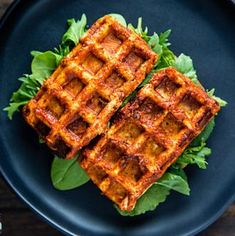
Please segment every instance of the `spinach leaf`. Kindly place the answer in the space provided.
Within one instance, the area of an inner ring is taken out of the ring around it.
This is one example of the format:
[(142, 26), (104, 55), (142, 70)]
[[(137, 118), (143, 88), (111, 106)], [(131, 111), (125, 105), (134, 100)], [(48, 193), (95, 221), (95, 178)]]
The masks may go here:
[(66, 160), (55, 157), (52, 164), (51, 171), (51, 179), (54, 187), (59, 190), (67, 190), (75, 188), (80, 186), (84, 184), (89, 181), (89, 178), (85, 171), (81, 168), (76, 157), (70, 160)]

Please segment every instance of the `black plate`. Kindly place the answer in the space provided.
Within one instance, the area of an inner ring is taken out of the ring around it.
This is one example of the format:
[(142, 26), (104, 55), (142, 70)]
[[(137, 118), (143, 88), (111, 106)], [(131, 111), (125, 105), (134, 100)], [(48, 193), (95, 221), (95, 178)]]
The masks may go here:
[(190, 55), (194, 60), (200, 79), (205, 86), (209, 88), (215, 87), (218, 95), (227, 100), (230, 104), (221, 111), (217, 119), (217, 126), (208, 144), (213, 150), (213, 154), (208, 158), (209, 166), (207, 170), (200, 170), (196, 168), (187, 168), (191, 190), (191, 197), (186, 197), (176, 193), (172, 193), (168, 200), (155, 211), (141, 216), (132, 218), (120, 216), (112, 206), (111, 202), (101, 195), (95, 186), (89, 183), (78, 189), (65, 192), (56, 191), (52, 186), (50, 180), (50, 165), (53, 157), (45, 146), (39, 144), (37, 136), (25, 123), (20, 114), (16, 115), (11, 123), (2, 111), (0, 123), (1, 156), (0, 161), (2, 173), (8, 182), (21, 198), (25, 201), (38, 213), (63, 232), (74, 235), (190, 235), (198, 232), (207, 226), (219, 216), (234, 198), (235, 194), (235, 181), (234, 160), (235, 146), (233, 142), (235, 138), (235, 56), (235, 14), (234, 5), (227, 1), (215, 1), (161, 0), (157, 1), (151, 0), (111, 0), (90, 1), (86, 0), (46, 0), (34, 1), (22, 0), (14, 3), (1, 22), (0, 53), (1, 62), (0, 77), (0, 108), (5, 107), (12, 92), (18, 88), (19, 84), (16, 78), (26, 72), (30, 72), (30, 57), (29, 52), (34, 49), (43, 50), (51, 49), (59, 43), (66, 26), (66, 19), (74, 17), (79, 19), (83, 12), (87, 14), (90, 24), (100, 17), (107, 13), (116, 12), (123, 14), (128, 22), (135, 23), (138, 16), (143, 16), (144, 22), (150, 30), (159, 32), (171, 28), (173, 32), (171, 39), (173, 50), (178, 53), (183, 52)]

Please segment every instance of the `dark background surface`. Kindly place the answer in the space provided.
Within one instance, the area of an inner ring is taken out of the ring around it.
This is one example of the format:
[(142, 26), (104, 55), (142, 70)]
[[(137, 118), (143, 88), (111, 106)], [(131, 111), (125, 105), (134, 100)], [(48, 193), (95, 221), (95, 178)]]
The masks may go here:
[[(26, 235), (35, 235), (33, 236), (42, 235), (62, 235), (59, 232), (40, 220), (38, 218), (25, 204), (21, 202), (4, 182), (1, 178), (0, 181), (0, 207), (1, 221), (3, 229), (3, 235), (8, 235), (12, 236), (17, 235), (17, 236)], [(230, 236), (235, 235), (235, 204), (233, 204), (215, 223), (206, 230), (199, 235), (226, 235)], [(2, 15), (7, 7), (13, 0), (0, 0), (0, 15)]]
[[(1, 219), (3, 230), (3, 236), (42, 236), (58, 236), (62, 235), (61, 233), (44, 222), (34, 213), (19, 199), (17, 197), (1, 178), (0, 181), (0, 209)], [(235, 236), (235, 204), (232, 204), (220, 218), (213, 224), (207, 229), (199, 234), (198, 236)]]

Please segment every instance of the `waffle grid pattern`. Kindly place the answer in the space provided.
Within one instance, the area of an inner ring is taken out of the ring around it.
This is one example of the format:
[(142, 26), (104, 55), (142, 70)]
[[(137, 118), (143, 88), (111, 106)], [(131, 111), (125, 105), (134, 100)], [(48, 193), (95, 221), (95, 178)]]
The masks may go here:
[(186, 147), (202, 130), (210, 120), (219, 110), (217, 102), (210, 98), (202, 88), (193, 84), (191, 80), (187, 78), (172, 68), (167, 68), (156, 73), (147, 85), (142, 88), (132, 102), (130, 102), (121, 110), (113, 124), (106, 134), (98, 142), (95, 147), (84, 151), (84, 158), (81, 163), (82, 167), (87, 171), (94, 183), (98, 185), (102, 192), (117, 204), (120, 209), (129, 211), (133, 209), (138, 199), (166, 170), (180, 155)]
[(98, 135), (104, 132), (110, 119), (120, 106), (125, 98), (139, 85), (155, 64), (157, 56), (138, 35), (121, 25), (110, 16), (105, 16), (97, 21), (85, 34), (81, 39), (79, 44), (72, 51), (62, 62), (49, 79), (47, 79), (38, 93), (23, 109), (23, 113), (26, 120), (39, 134), (46, 142), (51, 149), (60, 156), (68, 159), (74, 157), (80, 149), (86, 145), (94, 138)]

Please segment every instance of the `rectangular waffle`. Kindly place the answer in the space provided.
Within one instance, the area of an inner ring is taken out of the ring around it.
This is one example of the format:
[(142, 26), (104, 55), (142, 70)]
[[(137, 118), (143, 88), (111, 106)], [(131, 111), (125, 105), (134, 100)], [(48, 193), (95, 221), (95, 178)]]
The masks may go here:
[(23, 109), (23, 114), (26, 120), (39, 134), (46, 142), (49, 147), (57, 154), (68, 159), (74, 157), (81, 148), (89, 143), (94, 137), (104, 132), (110, 119), (122, 103), (125, 98), (138, 86), (153, 67), (157, 59), (157, 55), (150, 49), (145, 41), (135, 33), (120, 24), (110, 16), (106, 16), (96, 21), (94, 25), (85, 33), (80, 42), (72, 51), (61, 63), (51, 76), (46, 80), (38, 93)]
[(86, 171), (94, 183), (100, 188), (103, 193), (118, 205), (121, 210), (131, 211), (134, 207), (139, 197), (155, 182), (163, 175), (166, 170), (181, 154), (189, 143), (199, 134), (212, 118), (220, 109), (218, 103), (207, 95), (207, 93), (200, 87), (195, 85), (191, 80), (172, 68), (167, 68), (156, 73), (147, 85), (146, 85), (138, 92), (136, 97), (123, 108), (118, 114), (111, 127), (105, 135), (99, 140), (95, 146), (84, 151), (81, 165)]

